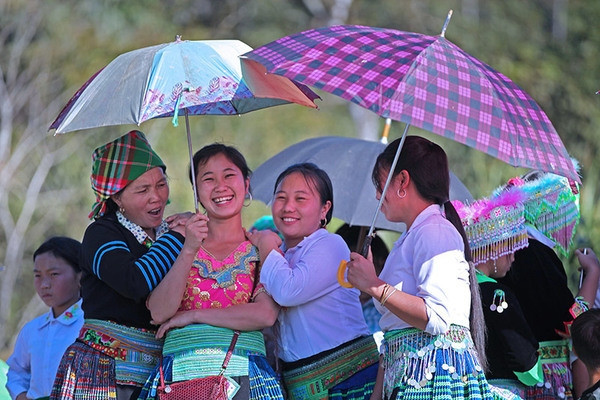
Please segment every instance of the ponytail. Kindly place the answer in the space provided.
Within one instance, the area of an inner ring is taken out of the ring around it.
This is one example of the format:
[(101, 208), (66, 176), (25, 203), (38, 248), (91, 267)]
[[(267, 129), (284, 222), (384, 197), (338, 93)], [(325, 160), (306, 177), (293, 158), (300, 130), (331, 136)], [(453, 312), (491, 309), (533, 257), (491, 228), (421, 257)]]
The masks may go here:
[(488, 366), (485, 350), (487, 335), (487, 331), (484, 318), (479, 285), (477, 280), (474, 266), (472, 262), (472, 257), (468, 240), (459, 216), (454, 206), (450, 201), (446, 201), (444, 204), (446, 218), (452, 223), (460, 234), (463, 240), (465, 251), (464, 249), (465, 258), (468, 262), (469, 266), (469, 280), (471, 299), (470, 315), (469, 319), (471, 335), (477, 352), (480, 364), (484, 372), (487, 372)]

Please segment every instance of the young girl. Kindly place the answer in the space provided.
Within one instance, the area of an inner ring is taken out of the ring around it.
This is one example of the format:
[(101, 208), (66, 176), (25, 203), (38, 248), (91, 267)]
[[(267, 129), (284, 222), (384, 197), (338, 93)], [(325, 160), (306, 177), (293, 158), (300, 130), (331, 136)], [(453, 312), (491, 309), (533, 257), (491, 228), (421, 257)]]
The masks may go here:
[(67, 237), (52, 237), (43, 243), (34, 253), (34, 286), (38, 295), (50, 309), (48, 313), (34, 319), (26, 324), (19, 333), (13, 353), (7, 361), (9, 366), (7, 386), (12, 398), (20, 400), (42, 398), (50, 395), (59, 363), (64, 352), (76, 339), (84, 321), (80, 297), (80, 287), (81, 269), (79, 265), (80, 242)]
[(449, 173), (446, 155), (441, 147), (421, 137), (407, 136), (395, 169), (390, 169), (400, 141), (395, 139), (378, 157), (373, 172), (373, 177), (379, 197), (388, 175), (392, 174), (390, 185), (382, 204), (382, 211), (389, 221), (406, 223), (407, 228), (394, 245), (379, 277), (375, 273), (373, 263), (356, 253), (352, 253), (348, 269), (348, 281), (374, 298), (376, 307), (383, 314), (379, 324), (385, 335), (385, 350), (375, 397), (389, 399), (492, 399), (492, 394), (483, 373), (483, 341), (475, 341), (482, 346), (475, 348), (472, 333), (478, 333), (484, 329), (484, 325), (475, 274), (466, 259), (470, 254), (462, 225), (449, 199)]
[[(202, 241), (197, 243), (189, 263), (174, 266), (150, 296), (147, 303), (155, 323), (161, 324), (156, 337), (165, 337), (162, 367), (165, 383), (180, 382), (211, 375), (217, 375), (230, 345), (235, 330), (241, 331), (234, 348), (232, 357), (225, 371), (231, 393), (239, 400), (282, 399), (282, 393), (274, 372), (266, 360), (264, 339), (260, 330), (275, 323), (279, 309), (258, 281), (258, 256), (256, 248), (246, 239), (241, 214), (245, 198), (249, 196), (249, 169), (244, 158), (235, 148), (219, 144), (211, 144), (199, 150), (193, 158), (196, 174), (198, 200), (206, 211), (208, 230)], [(161, 372), (157, 370), (149, 379), (140, 398), (155, 398)]]
[(286, 169), (277, 179), (272, 204), (272, 212), (275, 225), (284, 238), (283, 243), (277, 234), (267, 231), (261, 231), (250, 234), (250, 240), (258, 246), (262, 264), (261, 280), (267, 291), (282, 308), (278, 320), (278, 354), (283, 363), (283, 379), (290, 399), (368, 399), (372, 392), (376, 376), (378, 356), (377, 347), (363, 318), (358, 289), (343, 289), (337, 281), (336, 273), (340, 260), (348, 260), (349, 248), (340, 236), (328, 232), (325, 228), (332, 218), (333, 196), (331, 181), (325, 172), (313, 164), (297, 164)]

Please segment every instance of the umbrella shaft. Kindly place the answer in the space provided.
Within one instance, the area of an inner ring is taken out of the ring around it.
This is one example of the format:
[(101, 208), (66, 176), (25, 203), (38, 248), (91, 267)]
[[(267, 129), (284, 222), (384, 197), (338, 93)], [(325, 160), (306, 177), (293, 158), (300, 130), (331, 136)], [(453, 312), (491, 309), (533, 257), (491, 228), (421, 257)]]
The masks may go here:
[(390, 183), (404, 143), (410, 125), (408, 123), (405, 127), (404, 131), (389, 172), (384, 186), (381, 195), (368, 233), (367, 238), (372, 236), (374, 231), (376, 221)]
[[(192, 181), (194, 200), (195, 210), (197, 214), (199, 211), (199, 205), (197, 193), (196, 177), (196, 173), (194, 164), (193, 159), (193, 150), (189, 122), (188, 111), (185, 107), (184, 111), (186, 126), (187, 139), (188, 145), (188, 149), (190, 161), (190, 168)], [(177, 110), (174, 111), (177, 113)]]

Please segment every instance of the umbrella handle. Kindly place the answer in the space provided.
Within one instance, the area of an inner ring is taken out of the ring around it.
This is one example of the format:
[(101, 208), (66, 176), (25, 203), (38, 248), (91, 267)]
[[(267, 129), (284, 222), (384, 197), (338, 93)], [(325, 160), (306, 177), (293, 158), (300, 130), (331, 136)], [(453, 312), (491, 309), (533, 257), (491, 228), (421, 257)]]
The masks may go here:
[(339, 265), (337, 273), (337, 278), (338, 282), (342, 287), (347, 288), (353, 288), (354, 286), (350, 283), (345, 280), (345, 274), (347, 267), (347, 262), (346, 260), (342, 260)]
[[(347, 288), (353, 288), (354, 286), (350, 283), (345, 280), (345, 275), (347, 267), (347, 260), (342, 260), (338, 266), (337, 277), (338, 282), (342, 287)], [(365, 238), (361, 252), (361, 255), (366, 258), (373, 239), (373, 235), (369, 235), (365, 237)]]

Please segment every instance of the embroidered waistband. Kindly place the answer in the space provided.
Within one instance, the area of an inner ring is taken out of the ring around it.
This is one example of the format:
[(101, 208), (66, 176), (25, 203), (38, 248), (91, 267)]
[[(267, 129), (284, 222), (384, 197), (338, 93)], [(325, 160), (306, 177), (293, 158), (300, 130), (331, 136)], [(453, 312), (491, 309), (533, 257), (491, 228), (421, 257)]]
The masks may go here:
[(372, 336), (365, 336), (346, 345), (320, 359), (316, 360), (310, 364), (283, 372), (283, 376), (290, 399), (318, 399), (327, 398), (327, 390), (345, 380), (357, 372), (377, 362), (379, 358), (377, 346)]
[(432, 335), (416, 328), (410, 328), (385, 332), (383, 365), (386, 370), (384, 382), (384, 395), (389, 396), (393, 389), (403, 382), (418, 389), (428, 384), (436, 374), (448, 375), (452, 380), (457, 380), (470, 373), (477, 375), (483, 372), (468, 328), (456, 325), (452, 325), (448, 331), (439, 335)]
[[(177, 381), (218, 374), (233, 337), (233, 330), (204, 324), (193, 324), (185, 327), (171, 330), (167, 334), (163, 350), (164, 356), (173, 356), (173, 380)], [(228, 365), (225, 374), (229, 376), (241, 376), (248, 375), (248, 355), (266, 355), (263, 334), (259, 331), (241, 332), (238, 338)]]
[(540, 358), (543, 364), (547, 363), (568, 362), (570, 353), (568, 340), (557, 340), (553, 341), (545, 341), (539, 343), (539, 351)]
[(108, 356), (115, 359), (116, 377), (118, 383), (131, 384), (131, 383), (144, 384), (147, 378), (159, 361), (163, 341), (155, 338), (155, 332), (147, 330), (125, 326), (108, 321), (91, 319), (86, 319), (80, 331), (78, 340)]

